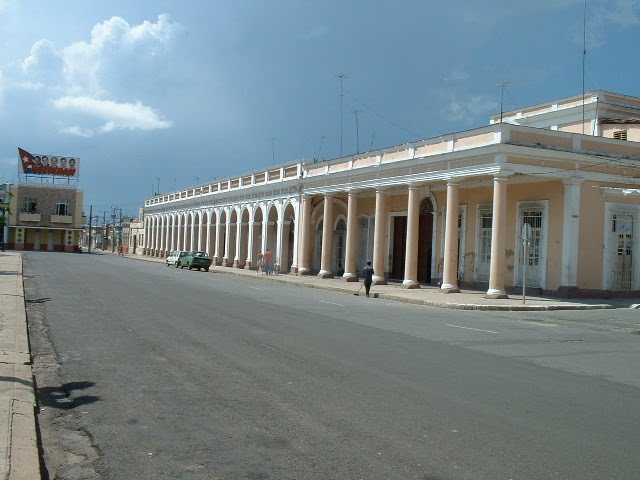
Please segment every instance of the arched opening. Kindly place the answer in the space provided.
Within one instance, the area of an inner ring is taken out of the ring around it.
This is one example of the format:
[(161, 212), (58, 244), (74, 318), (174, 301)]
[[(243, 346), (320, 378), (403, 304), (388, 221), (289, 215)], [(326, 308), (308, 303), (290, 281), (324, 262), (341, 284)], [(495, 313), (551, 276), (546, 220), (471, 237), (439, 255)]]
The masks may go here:
[(430, 197), (425, 197), (420, 204), (418, 251), (418, 281), (421, 283), (431, 283), (431, 277), (433, 226), (433, 213), (434, 209)]
[(346, 238), (346, 222), (341, 218), (337, 223), (334, 231), (333, 240), (333, 246), (332, 269), (333, 273), (338, 276), (342, 276), (344, 273)]
[(280, 272), (285, 273), (290, 271), (293, 264), (293, 260), (295, 240), (295, 211), (292, 205), (288, 203), (283, 216), (284, 220), (282, 236), (282, 249), (280, 263)]
[(322, 244), (323, 230), (323, 220), (320, 220), (317, 225), (314, 236), (314, 243), (313, 256), (312, 269), (314, 273), (319, 272), (321, 267)]

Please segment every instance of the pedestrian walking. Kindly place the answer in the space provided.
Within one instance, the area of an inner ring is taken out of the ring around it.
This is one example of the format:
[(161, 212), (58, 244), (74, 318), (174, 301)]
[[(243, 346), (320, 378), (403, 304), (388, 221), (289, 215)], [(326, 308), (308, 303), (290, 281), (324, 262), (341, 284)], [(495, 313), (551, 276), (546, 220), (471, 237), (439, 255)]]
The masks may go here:
[(265, 263), (264, 256), (261, 251), (258, 254), (256, 274), (259, 275), (261, 271), (264, 276), (264, 269), (265, 271), (264, 265)]
[(372, 278), (374, 273), (374, 269), (371, 265), (371, 261), (367, 261), (366, 265), (363, 270), (364, 282), (365, 289), (366, 295), (368, 298), (370, 295), (370, 288), (372, 284)]
[(265, 258), (266, 274), (268, 275), (272, 274), (273, 266), (273, 257), (272, 252), (268, 248), (265, 253)]
[(121, 244), (119, 247), (119, 256), (124, 256), (124, 245)]

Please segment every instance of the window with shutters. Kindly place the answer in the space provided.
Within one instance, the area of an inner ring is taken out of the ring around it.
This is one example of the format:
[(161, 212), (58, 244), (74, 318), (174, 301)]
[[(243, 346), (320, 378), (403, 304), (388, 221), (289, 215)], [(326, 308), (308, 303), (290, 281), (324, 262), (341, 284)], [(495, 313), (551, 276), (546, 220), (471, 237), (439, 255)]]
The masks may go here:
[(622, 140), (626, 141), (627, 139), (627, 130), (618, 130), (613, 132), (613, 138), (618, 140)]

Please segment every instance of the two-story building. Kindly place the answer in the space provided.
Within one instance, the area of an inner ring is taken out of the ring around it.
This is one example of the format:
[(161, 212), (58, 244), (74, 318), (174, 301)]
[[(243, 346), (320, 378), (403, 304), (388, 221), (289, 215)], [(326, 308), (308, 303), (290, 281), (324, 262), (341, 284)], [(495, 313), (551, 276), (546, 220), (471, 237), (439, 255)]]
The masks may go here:
[(526, 285), (528, 289), (565, 296), (614, 295), (640, 295), (640, 125), (640, 98), (603, 91), (597, 91), (492, 116), (487, 126), (318, 163), (303, 161), (214, 181), (147, 199), (144, 208), (144, 255), (163, 256), (172, 250), (189, 249), (207, 250), (217, 264), (232, 268), (255, 268), (258, 253), (272, 250), (283, 271), (356, 281), (367, 259), (373, 261), (375, 283), (398, 281), (408, 288), (419, 288), (421, 284), (439, 284), (443, 293), (456, 293), (462, 285), (486, 290), (487, 297), (500, 298)]
[[(12, 186), (8, 232), (8, 247), (18, 250), (64, 251), (69, 252), (79, 251), (82, 233), (83, 219), (83, 193), (77, 187), (77, 180), (79, 161), (76, 157), (61, 157), (45, 155), (32, 155), (19, 148), (21, 172), (19, 184)], [(51, 167), (52, 164), (65, 166)], [(46, 165), (41, 159), (46, 159)], [(73, 165), (72, 169), (66, 165)]]

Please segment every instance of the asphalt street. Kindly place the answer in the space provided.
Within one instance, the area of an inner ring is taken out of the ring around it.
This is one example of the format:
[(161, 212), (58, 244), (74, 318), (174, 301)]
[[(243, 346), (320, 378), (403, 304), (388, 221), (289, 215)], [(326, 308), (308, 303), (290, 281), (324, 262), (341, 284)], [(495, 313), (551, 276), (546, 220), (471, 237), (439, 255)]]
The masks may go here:
[[(48, 450), (77, 453), (73, 468), (49, 464), (62, 478), (281, 479), (637, 479), (640, 463), (637, 448), (640, 438), (640, 336), (632, 332), (638, 310), (548, 313), (475, 312), (424, 307), (215, 273), (189, 271), (107, 255), (72, 255), (25, 252), (25, 283), (31, 336), (35, 348), (34, 371), (43, 401), (42, 427), (45, 458)], [(80, 431), (87, 440), (82, 456), (69, 441), (70, 430)], [(584, 315), (610, 315), (609, 328), (577, 320)], [(46, 355), (43, 346), (49, 341), (55, 355)]]

